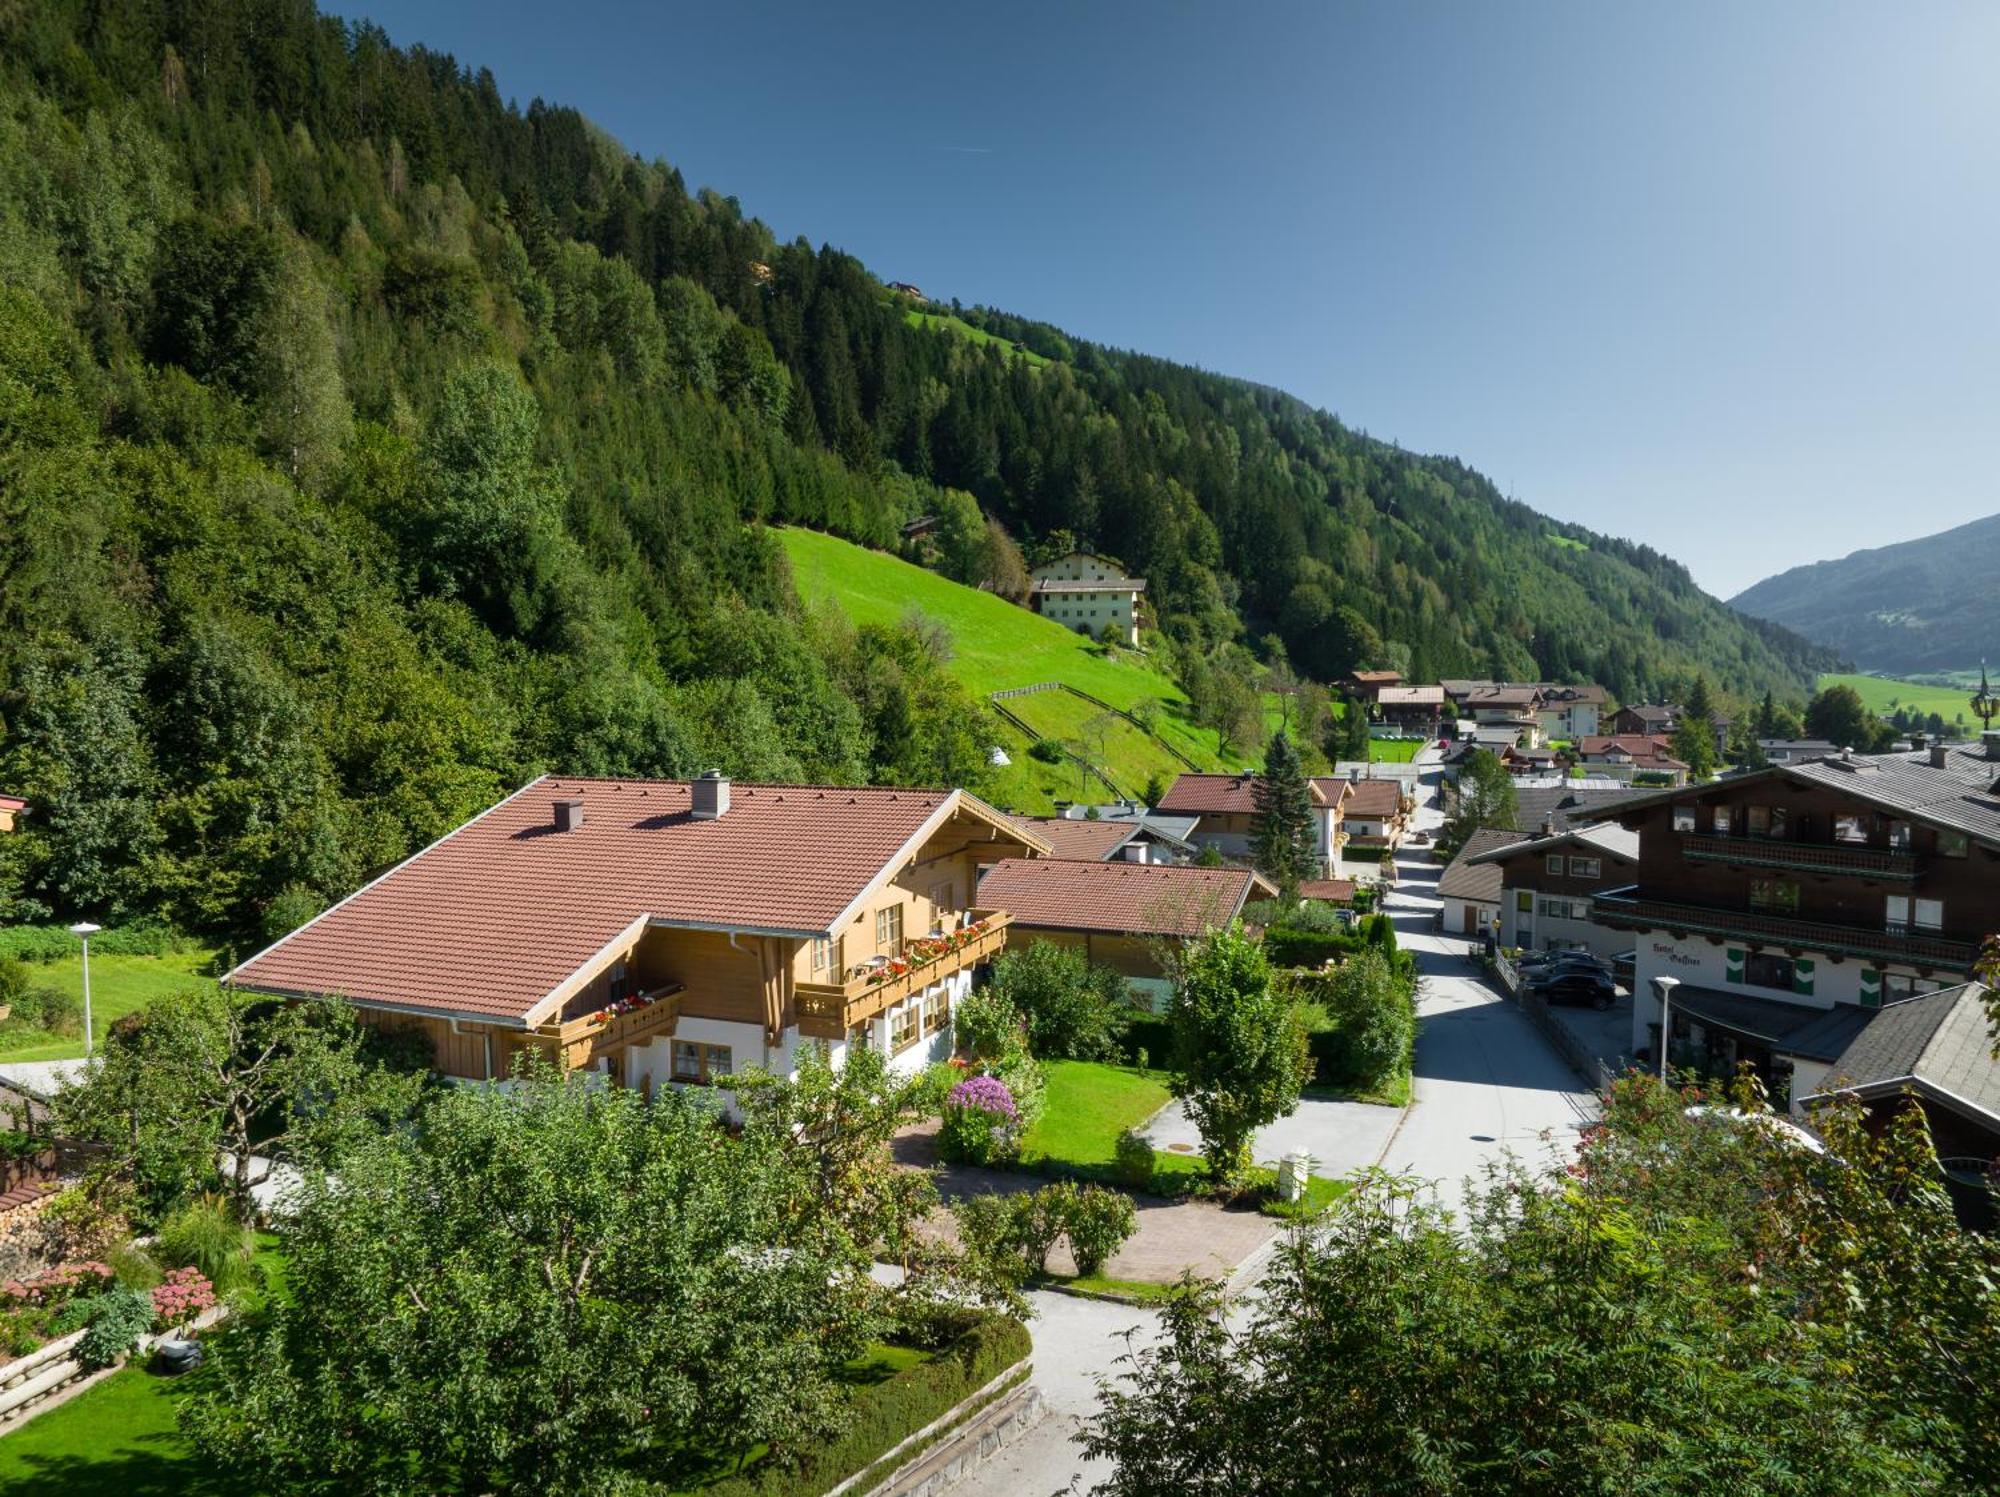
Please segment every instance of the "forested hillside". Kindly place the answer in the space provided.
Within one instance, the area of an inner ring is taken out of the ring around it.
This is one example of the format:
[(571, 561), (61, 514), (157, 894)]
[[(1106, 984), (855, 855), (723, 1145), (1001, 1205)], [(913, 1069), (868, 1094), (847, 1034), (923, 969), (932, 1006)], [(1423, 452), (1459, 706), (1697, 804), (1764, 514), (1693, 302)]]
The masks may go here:
[(1832, 646), (1865, 670), (1899, 672), (1968, 670), (2000, 649), (2000, 590), (1993, 582), (2000, 569), (2000, 514), (1934, 535), (1794, 568), (1758, 583), (1733, 600), (1740, 610), (1806, 632)]
[(887, 546), (910, 515), (980, 506), (1031, 549), (1076, 537), (1145, 571), (1162, 630), (1161, 657), (1185, 677), (1238, 637), (1280, 636), (1297, 669), (1324, 677), (1374, 657), (1430, 673), (1597, 677), (1623, 695), (1697, 666), (1736, 690), (1796, 689), (1821, 659), (1784, 631), (1752, 626), (1706, 597), (1666, 558), (1539, 518), (1460, 464), (1401, 453), (1276, 393), (963, 308), (967, 329), (918, 320), (851, 256), (775, 238), (733, 201), (629, 155), (571, 108), (506, 104), (490, 76), (286, 0), (0, 7), (0, 784), (34, 800), (25, 834), (0, 840), (0, 918), (154, 914), (243, 941), (285, 927), (538, 770), (675, 774), (718, 763), (743, 776), (981, 784), (985, 719), (918, 630), (806, 617), (763, 520), (780, 519)]

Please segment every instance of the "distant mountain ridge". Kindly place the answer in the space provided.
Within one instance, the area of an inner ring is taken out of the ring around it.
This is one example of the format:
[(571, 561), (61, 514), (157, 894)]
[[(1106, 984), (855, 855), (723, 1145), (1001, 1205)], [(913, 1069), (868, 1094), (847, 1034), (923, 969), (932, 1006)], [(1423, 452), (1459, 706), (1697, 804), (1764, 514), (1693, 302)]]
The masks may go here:
[(2000, 650), (2000, 517), (1996, 514), (1935, 535), (1853, 553), (1841, 559), (1798, 566), (1757, 583), (1730, 601), (1737, 610), (1781, 625), (1831, 647), (1863, 669), (1894, 672), (1964, 669)]

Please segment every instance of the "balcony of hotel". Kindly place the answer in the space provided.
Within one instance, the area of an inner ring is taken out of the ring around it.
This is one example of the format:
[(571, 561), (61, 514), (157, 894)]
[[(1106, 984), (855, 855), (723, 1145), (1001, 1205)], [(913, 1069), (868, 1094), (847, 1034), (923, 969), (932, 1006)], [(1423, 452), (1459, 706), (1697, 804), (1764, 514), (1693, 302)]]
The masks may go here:
[(611, 1001), (596, 1011), (542, 1024), (531, 1031), (559, 1067), (570, 1070), (590, 1067), (599, 1059), (626, 1046), (675, 1032), (683, 989), (680, 983), (669, 983)]
[(976, 909), (967, 912), (967, 921), (957, 931), (935, 933), (906, 940), (902, 956), (857, 965), (838, 983), (802, 982), (796, 983), (795, 1000), (800, 1033), (808, 1037), (843, 1040), (853, 1028), (876, 1017), (910, 995), (992, 958), (1005, 948), (1010, 917), (1003, 911)]
[(1835, 955), (1909, 963), (1924, 969), (1969, 973), (1979, 954), (1975, 944), (1915, 931), (1831, 924), (1765, 912), (1692, 905), (1646, 897), (1634, 886), (1597, 893), (1593, 898), (1593, 919), (1612, 927), (1641, 930), (1664, 929), (1678, 936), (1696, 933), (1793, 951), (1814, 951)]
[(1742, 835), (1683, 834), (1679, 842), (1684, 855), (1691, 859), (1732, 865), (1820, 874), (1849, 875), (1884, 881), (1914, 882), (1920, 874), (1917, 859), (1910, 853), (1847, 843), (1818, 843)]

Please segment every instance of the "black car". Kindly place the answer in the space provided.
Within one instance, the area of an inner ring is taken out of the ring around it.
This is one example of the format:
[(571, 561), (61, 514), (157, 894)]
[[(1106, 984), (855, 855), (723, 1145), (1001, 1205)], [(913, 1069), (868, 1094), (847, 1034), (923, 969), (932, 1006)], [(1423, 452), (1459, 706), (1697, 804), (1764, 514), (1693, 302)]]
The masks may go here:
[(1578, 968), (1561, 972), (1531, 985), (1531, 990), (1546, 1003), (1586, 1005), (1601, 1011), (1612, 1007), (1617, 997), (1617, 987), (1609, 976), (1599, 971)]
[(1547, 982), (1555, 977), (1579, 972), (1613, 979), (1613, 974), (1608, 966), (1591, 956), (1561, 958), (1522, 969), (1523, 979), (1531, 986)]

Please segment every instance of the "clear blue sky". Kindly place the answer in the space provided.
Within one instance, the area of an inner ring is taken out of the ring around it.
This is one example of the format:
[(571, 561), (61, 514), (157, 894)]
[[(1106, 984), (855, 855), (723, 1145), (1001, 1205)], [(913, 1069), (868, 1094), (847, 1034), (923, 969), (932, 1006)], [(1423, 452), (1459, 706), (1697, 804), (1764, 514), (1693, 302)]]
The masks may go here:
[(730, 194), (778, 231), (850, 249), (882, 276), (1048, 320), (1078, 334), (1277, 385), (1408, 447), (1459, 455), (1538, 509), (1657, 545), (1725, 596), (1782, 567), (1930, 532), (2000, 509), (2000, 81), (2000, 4), (1341, 4), (616, 5), (594, 0), (332, 0), (335, 7), (493, 70), (505, 95), (575, 104), (635, 150)]

